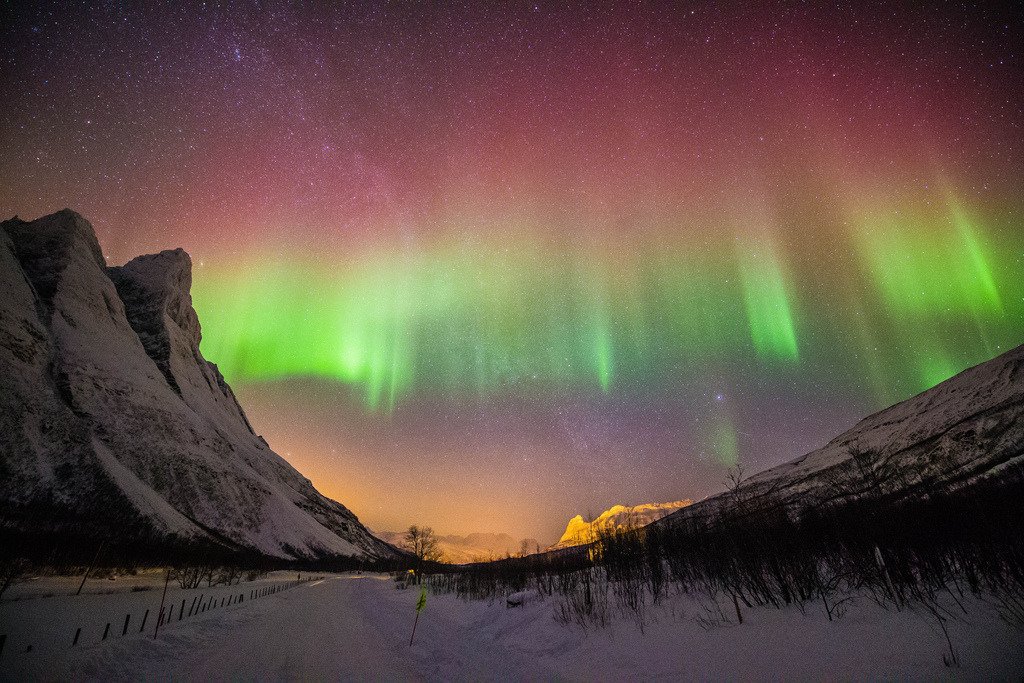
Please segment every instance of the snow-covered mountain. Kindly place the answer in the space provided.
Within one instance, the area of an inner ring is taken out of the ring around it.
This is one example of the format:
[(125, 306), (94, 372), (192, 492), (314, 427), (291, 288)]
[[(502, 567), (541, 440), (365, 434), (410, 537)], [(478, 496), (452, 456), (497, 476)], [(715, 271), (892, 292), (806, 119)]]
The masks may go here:
[(137, 258), (121, 267), (107, 268), (91, 224), (73, 211), (65, 210), (34, 221), (10, 220), (0, 224), (0, 388), (0, 516), (8, 529), (101, 537), (107, 534), (153, 542), (209, 543), (282, 557), (355, 556), (378, 558), (395, 556), (397, 551), (369, 533), (346, 507), (322, 495), (255, 433), (221, 373), (199, 352), (200, 325), (191, 303), (191, 260), (182, 249)]
[(599, 533), (603, 532), (638, 528), (649, 524), (693, 503), (689, 498), (677, 501), (664, 503), (641, 504), (633, 506), (615, 505), (588, 522), (582, 515), (577, 515), (570, 519), (565, 531), (557, 543), (549, 549), (557, 549), (590, 543), (597, 539)]
[(713, 513), (719, 505), (740, 499), (750, 511), (781, 505), (794, 511), (867, 495), (900, 496), (912, 491), (925, 492), (958, 489), (999, 473), (1024, 458), (1024, 346), (1020, 346), (989, 361), (966, 370), (920, 394), (869, 416), (818, 450), (744, 480), (736, 490), (705, 499), (664, 519), (665, 523)]

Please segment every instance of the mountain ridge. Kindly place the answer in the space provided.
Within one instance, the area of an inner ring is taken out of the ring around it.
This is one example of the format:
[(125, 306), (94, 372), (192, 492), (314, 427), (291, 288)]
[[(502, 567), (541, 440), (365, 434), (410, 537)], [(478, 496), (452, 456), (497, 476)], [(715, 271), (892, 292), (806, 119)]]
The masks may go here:
[(16, 218), (0, 223), (0, 281), (8, 295), (0, 304), (0, 375), (4, 383), (0, 407), (0, 427), (3, 431), (0, 506), (7, 528), (100, 535), (116, 533), (156, 543), (205, 544), (284, 558), (314, 558), (346, 555), (373, 559), (399, 557), (401, 552), (370, 534), (346, 507), (323, 496), (256, 434), (223, 376), (200, 352), (201, 328), (191, 302), (191, 259), (180, 249), (139, 257), (121, 266), (107, 267), (91, 224), (78, 214), (68, 209), (29, 222)]
[(638, 528), (654, 522), (678, 510), (693, 504), (692, 499), (682, 499), (677, 501), (662, 503), (648, 503), (631, 506), (616, 504), (589, 521), (579, 514), (570, 519), (565, 530), (559, 540), (548, 549), (552, 550), (591, 543), (603, 532), (625, 530)]
[(751, 510), (779, 506), (795, 511), (826, 507), (837, 502), (865, 495), (903, 496), (918, 490), (953, 490), (994, 475), (1003, 468), (1024, 459), (1024, 344), (965, 370), (927, 390), (865, 417), (818, 449), (744, 479), (730, 491), (714, 495), (658, 521), (667, 525), (714, 514), (723, 506), (741, 498)]

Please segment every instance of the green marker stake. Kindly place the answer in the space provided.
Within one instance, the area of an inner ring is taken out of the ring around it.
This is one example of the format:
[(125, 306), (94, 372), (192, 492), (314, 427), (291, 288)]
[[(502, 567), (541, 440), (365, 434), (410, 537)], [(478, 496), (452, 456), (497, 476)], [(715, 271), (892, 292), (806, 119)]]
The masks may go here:
[(427, 599), (425, 587), (421, 588), (421, 592), (416, 605), (416, 616), (414, 622), (414, 626), (412, 631), (412, 635), (410, 639), (410, 646), (412, 645), (415, 634), (416, 627), (418, 623), (418, 618), (420, 613), (424, 608), (426, 604), (426, 599)]

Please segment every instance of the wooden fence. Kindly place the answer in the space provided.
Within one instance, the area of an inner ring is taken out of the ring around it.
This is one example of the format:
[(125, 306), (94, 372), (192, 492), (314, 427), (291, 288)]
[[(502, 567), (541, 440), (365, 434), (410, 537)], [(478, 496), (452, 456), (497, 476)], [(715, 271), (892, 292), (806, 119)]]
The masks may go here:
[[(106, 622), (95, 629), (95, 633), (103, 632), (97, 643), (113, 638), (144, 632), (148, 623), (153, 624), (154, 639), (162, 628), (195, 616), (278, 594), (305, 583), (323, 579), (322, 576), (303, 578), (299, 575), (295, 581), (276, 583), (231, 593), (225, 595), (223, 590), (214, 595), (204, 591), (190, 600), (186, 597), (179, 602), (175, 601), (155, 610), (158, 614), (153, 621), (149, 620), (151, 609), (146, 609), (140, 618), (134, 620), (131, 612), (125, 614), (123, 622)], [(83, 626), (76, 626), (73, 636), (69, 634), (70, 648), (77, 647), (82, 642)], [(3, 632), (0, 636), (0, 659), (2, 659), (9, 634)], [(28, 644), (23, 652), (33, 652), (33, 644)], [(138, 622), (137, 631), (133, 625)], [(116, 633), (120, 625), (120, 634)]]

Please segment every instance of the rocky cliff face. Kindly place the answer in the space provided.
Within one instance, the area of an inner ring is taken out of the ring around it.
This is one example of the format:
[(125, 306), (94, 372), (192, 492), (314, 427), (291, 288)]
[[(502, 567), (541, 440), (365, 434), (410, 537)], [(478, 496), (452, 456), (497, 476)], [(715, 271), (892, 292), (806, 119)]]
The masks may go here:
[(223, 377), (200, 353), (201, 328), (190, 299), (191, 261), (181, 249), (140, 257), (121, 267), (107, 268), (92, 228), (81, 216), (67, 210), (30, 222), (14, 219), (3, 223), (0, 232), (0, 283), (5, 294), (0, 303), (0, 511), (8, 524), (27, 528), (73, 530), (83, 525), (95, 532), (114, 530), (154, 540), (203, 541), (285, 557), (340, 555), (388, 557), (397, 551), (372, 536), (345, 507), (325, 497), (256, 435)]
[(586, 544), (595, 541), (602, 533), (633, 529), (647, 525), (692, 504), (693, 500), (686, 499), (678, 501), (663, 503), (644, 504), (633, 506), (616, 505), (603, 512), (591, 521), (586, 521), (582, 515), (577, 515), (570, 519), (565, 531), (559, 540), (551, 549), (556, 549)]

